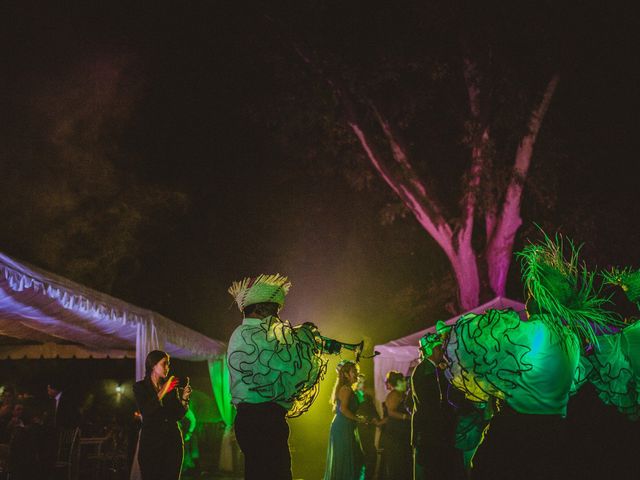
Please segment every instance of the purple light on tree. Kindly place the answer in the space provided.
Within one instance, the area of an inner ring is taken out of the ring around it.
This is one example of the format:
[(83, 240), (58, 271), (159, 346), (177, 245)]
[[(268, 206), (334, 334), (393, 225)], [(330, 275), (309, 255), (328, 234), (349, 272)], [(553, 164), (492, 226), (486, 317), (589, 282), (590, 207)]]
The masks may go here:
[[(490, 147), (494, 141), (481, 98), (481, 75), (477, 63), (467, 56), (463, 60), (463, 74), (466, 88), (471, 129), (469, 166), (465, 175), (466, 187), (460, 202), (462, 218), (446, 218), (442, 204), (429, 189), (427, 181), (417, 173), (415, 166), (422, 158), (413, 158), (394, 131), (392, 125), (371, 100), (366, 101), (366, 108), (356, 104), (355, 97), (337, 76), (332, 75), (314, 55), (300, 44), (296, 44), (295, 49), (300, 58), (324, 79), (343, 108), (348, 126), (354, 134), (367, 159), (379, 175), (414, 216), (421, 226), (436, 242), (448, 258), (457, 282), (459, 307), (463, 310), (472, 309), (481, 303), (481, 288), (484, 283), (494, 296), (504, 296), (515, 236), (522, 223), (520, 213), (523, 187), (529, 171), (535, 144), (544, 119), (559, 82), (559, 75), (552, 74), (541, 95), (530, 111), (525, 132), (518, 143), (507, 186), (496, 201), (480, 211), (478, 207), (478, 194), (483, 179), (491, 175)], [(478, 252), (474, 245), (474, 223), (484, 224), (483, 250)], [(386, 151), (377, 150), (381, 131)], [(366, 116), (374, 119), (374, 126), (367, 124)]]

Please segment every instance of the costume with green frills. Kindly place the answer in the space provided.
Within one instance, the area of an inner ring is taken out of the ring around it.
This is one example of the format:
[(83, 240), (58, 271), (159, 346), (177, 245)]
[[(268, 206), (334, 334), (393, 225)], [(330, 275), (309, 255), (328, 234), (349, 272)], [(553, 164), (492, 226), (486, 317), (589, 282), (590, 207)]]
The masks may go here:
[[(279, 404), (288, 411), (287, 418), (297, 417), (308, 410), (317, 396), (320, 381), (326, 372), (327, 360), (324, 355), (323, 341), (314, 325), (308, 323), (293, 327), (288, 321), (274, 315), (260, 319), (245, 318), (242, 324), (233, 334), (229, 342), (228, 359), (231, 381), (232, 397), (235, 404), (241, 401), (252, 403), (273, 402)], [(277, 275), (262, 275), (254, 279), (248, 278), (240, 282), (235, 282), (229, 290), (241, 310), (247, 305), (270, 302), (282, 305), (290, 284), (287, 278)]]
[(261, 480), (267, 478), (291, 480), (291, 457), (288, 444), (289, 430), (286, 417), (294, 417), (303, 413), (311, 406), (318, 392), (318, 384), (326, 369), (326, 361), (322, 356), (322, 339), (312, 323), (293, 328), (288, 322), (280, 320), (277, 313), (283, 306), (286, 295), (291, 285), (286, 277), (277, 274), (259, 276), (232, 283), (229, 290), (244, 317), (241, 325), (235, 329), (229, 341), (227, 355), (231, 396), (237, 411), (234, 427), (237, 442), (244, 455), (244, 475), (247, 480)]
[[(597, 332), (607, 331), (616, 318), (603, 307), (608, 301), (600, 297), (593, 284), (594, 276), (578, 263), (578, 249), (558, 235), (554, 240), (546, 236), (542, 242), (528, 245), (517, 255), (521, 261), (523, 280), (528, 298), (528, 319), (522, 321), (520, 313), (510, 309), (463, 315), (452, 328), (446, 348), (446, 357), (449, 364), (446, 374), (451, 383), (479, 406), (491, 405), (498, 399), (503, 405), (498, 424), (490, 427), (488, 443), (493, 450), (485, 447), (485, 458), (492, 457), (485, 465), (485, 476), (498, 468), (496, 461), (502, 451), (522, 465), (516, 470), (500, 467), (505, 477), (523, 474), (522, 469), (545, 475), (547, 466), (533, 462), (535, 455), (555, 455), (561, 448), (551, 448), (552, 441), (547, 441), (558, 420), (566, 416), (569, 397), (572, 391), (583, 345), (597, 343)], [(459, 425), (458, 436), (468, 455), (474, 453), (472, 442), (480, 442), (487, 417), (480, 412)], [(524, 431), (540, 423), (540, 429), (527, 436)]]
[(578, 264), (577, 250), (568, 242), (571, 255), (567, 261), (564, 256), (565, 244), (560, 236), (553, 240), (545, 236), (544, 242), (530, 245), (517, 255), (521, 259), (524, 285), (531, 299), (528, 305), (534, 307), (527, 321), (521, 321), (519, 313), (512, 310), (489, 310), (482, 314), (468, 314), (461, 317), (452, 329), (446, 351), (449, 362), (448, 377), (454, 386), (462, 390), (471, 401), (485, 402), (494, 397), (502, 400), (517, 412), (525, 414), (564, 415), (579, 359), (581, 343), (597, 343), (595, 326), (606, 330), (614, 321), (614, 317), (602, 308), (606, 301), (598, 296), (593, 286), (593, 276)]
[[(621, 412), (633, 420), (640, 418), (640, 326), (639, 315), (634, 315), (628, 318), (621, 318), (618, 323), (619, 331), (613, 334), (605, 334), (598, 337), (598, 341), (593, 350), (581, 356), (578, 370), (574, 387), (574, 391), (588, 381), (594, 385), (600, 398), (605, 404), (614, 406)], [(613, 269), (602, 274), (605, 283), (622, 288), (627, 297), (636, 307), (640, 306), (640, 270), (621, 269)]]

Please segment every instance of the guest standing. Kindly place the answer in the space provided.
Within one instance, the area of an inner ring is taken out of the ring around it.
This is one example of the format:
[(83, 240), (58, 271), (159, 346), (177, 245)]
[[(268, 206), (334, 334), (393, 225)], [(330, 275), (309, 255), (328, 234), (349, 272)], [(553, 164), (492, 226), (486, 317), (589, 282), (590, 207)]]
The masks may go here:
[(363, 421), (356, 416), (358, 402), (354, 392), (354, 386), (358, 379), (358, 368), (356, 364), (350, 361), (341, 361), (337, 367), (338, 376), (331, 399), (334, 409), (335, 415), (331, 425), (326, 467), (324, 480), (364, 480), (364, 461), (362, 449), (356, 425)]
[(78, 403), (77, 395), (73, 395), (60, 380), (56, 379), (50, 382), (47, 386), (47, 394), (52, 402), (48, 413), (49, 417), (47, 421), (50, 426), (54, 426), (57, 431), (67, 430), (71, 430), (77, 427), (81, 424), (81, 414)]
[(456, 392), (447, 380), (444, 374), (445, 365), (443, 355), (444, 335), (434, 333), (426, 335), (420, 339), (420, 349), (421, 361), (414, 370), (411, 379), (413, 406), (411, 441), (414, 451), (414, 480), (426, 480), (437, 477), (443, 480), (457, 480), (465, 478), (462, 451), (457, 449), (455, 444), (457, 419), (456, 414), (456, 407), (463, 399), (459, 395), (455, 404), (450, 397)]
[(383, 404), (384, 420), (384, 426), (382, 434), (382, 445), (385, 470), (386, 474), (385, 478), (389, 480), (407, 480), (412, 478), (412, 452), (410, 444), (410, 416), (406, 407), (407, 393), (407, 379), (398, 371), (389, 371), (386, 378), (386, 385), (389, 392)]
[(355, 395), (358, 401), (358, 409), (357, 407), (358, 416), (365, 417), (366, 423), (358, 423), (358, 430), (364, 455), (365, 471), (365, 480), (372, 480), (374, 475), (377, 457), (377, 449), (375, 443), (376, 431), (376, 427), (379, 421), (378, 413), (376, 409), (373, 397), (367, 390), (365, 374), (359, 373), (358, 380), (355, 392)]
[(183, 443), (182, 434), (178, 424), (187, 411), (191, 389), (188, 383), (179, 396), (178, 381), (174, 376), (168, 377), (170, 364), (170, 359), (168, 354), (162, 351), (154, 350), (148, 354), (145, 363), (146, 371), (145, 378), (135, 384), (133, 388), (137, 404), (142, 416), (142, 428), (140, 436), (138, 459), (142, 480), (176, 480), (180, 478), (183, 455)]

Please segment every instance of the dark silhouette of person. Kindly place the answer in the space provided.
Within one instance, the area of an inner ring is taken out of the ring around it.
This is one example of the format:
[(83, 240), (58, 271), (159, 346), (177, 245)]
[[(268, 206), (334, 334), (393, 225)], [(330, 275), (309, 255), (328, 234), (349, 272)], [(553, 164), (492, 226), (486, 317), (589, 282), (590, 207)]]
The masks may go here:
[(412, 418), (411, 442), (414, 452), (414, 480), (424, 480), (432, 478), (449, 479), (460, 479), (465, 477), (462, 452), (455, 448), (456, 415), (455, 406), (450, 401), (450, 395), (455, 392), (445, 377), (442, 363), (443, 359), (442, 338), (437, 334), (429, 339), (425, 338), (421, 339), (421, 352), (422, 360), (415, 368), (411, 378), (411, 388), (414, 402)]
[(383, 425), (380, 441), (383, 449), (384, 478), (388, 480), (406, 480), (411, 478), (411, 466), (412, 462), (410, 440), (410, 415), (407, 408), (407, 380), (401, 372), (391, 370), (386, 377), (386, 386), (389, 392), (382, 406), (384, 417), (380, 424)]
[(50, 382), (47, 387), (47, 392), (48, 396), (51, 400), (51, 407), (49, 411), (49, 419), (48, 423), (54, 426), (57, 431), (65, 429), (72, 429), (78, 427), (81, 422), (81, 416), (77, 401), (70, 391), (68, 391), (58, 379)]
[(373, 397), (366, 390), (366, 378), (364, 374), (358, 374), (358, 381), (355, 393), (358, 403), (357, 413), (365, 418), (368, 421), (364, 423), (358, 423), (357, 427), (361, 442), (364, 456), (365, 468), (365, 480), (372, 479), (374, 474), (377, 456), (377, 452), (375, 444), (376, 424), (379, 419), (378, 413), (376, 409)]
[(135, 383), (133, 389), (137, 405), (142, 415), (142, 427), (140, 436), (138, 458), (142, 480), (176, 480), (180, 478), (183, 458), (183, 438), (178, 422), (183, 418), (188, 408), (188, 403), (192, 388), (187, 384), (179, 395), (178, 381), (174, 376), (168, 377), (170, 360), (168, 354), (162, 351), (154, 350), (148, 354), (145, 362), (146, 374), (144, 379)]

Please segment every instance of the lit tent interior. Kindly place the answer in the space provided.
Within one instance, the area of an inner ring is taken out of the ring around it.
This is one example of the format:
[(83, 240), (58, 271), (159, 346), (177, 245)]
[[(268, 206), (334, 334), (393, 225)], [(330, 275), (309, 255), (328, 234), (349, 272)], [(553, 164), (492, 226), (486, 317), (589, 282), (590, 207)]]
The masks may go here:
[[(144, 364), (147, 353), (154, 349), (162, 349), (177, 359), (208, 362), (215, 403), (228, 430), (233, 420), (225, 352), (226, 344), (203, 335), (150, 310), (146, 310), (11, 258), (0, 252), (0, 359), (95, 358), (135, 358), (136, 380), (144, 377)], [(226, 463), (226, 455), (221, 454), (220, 463)]]

